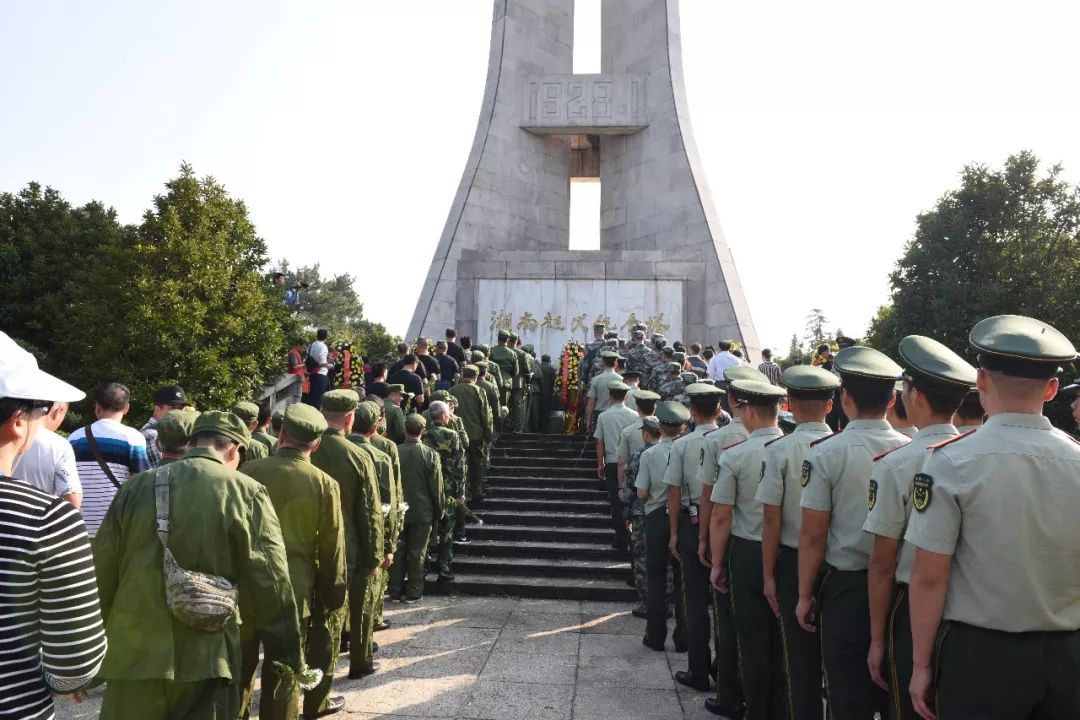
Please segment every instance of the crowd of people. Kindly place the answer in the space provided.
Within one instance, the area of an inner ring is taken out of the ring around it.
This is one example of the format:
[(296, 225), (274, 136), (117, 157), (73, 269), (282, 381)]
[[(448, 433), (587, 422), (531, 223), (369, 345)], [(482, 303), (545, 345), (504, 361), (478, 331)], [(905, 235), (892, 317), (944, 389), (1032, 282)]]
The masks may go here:
[(587, 419), (597, 443), (598, 475), (609, 495), (616, 548), (629, 546), (640, 604), (633, 612), (647, 620), (643, 646), (662, 653), (672, 616), (674, 650), (688, 653), (688, 668), (674, 675), (679, 684), (716, 693), (705, 700), (708, 711), (727, 718), (869, 720), (873, 718), (1080, 718), (1080, 443), (1045, 418), (1042, 406), (1060, 393), (1071, 399), (1075, 422), (1080, 422), (1079, 384), (1059, 388), (1060, 367), (1078, 359), (1073, 343), (1048, 324), (1021, 316), (995, 316), (978, 323), (969, 335), (979, 368), (930, 337), (908, 336), (896, 348), (899, 364), (880, 352), (840, 337), (840, 352), (821, 347), (811, 363), (780, 370), (767, 351), (753, 370), (726, 342), (708, 359), (692, 344), (688, 357), (656, 335), (648, 348), (641, 326), (626, 343), (600, 325), (586, 355)]
[[(311, 369), (309, 392), (280, 412), (247, 400), (226, 409), (196, 411), (181, 385), (165, 385), (155, 392), (151, 414), (139, 430), (123, 423), (131, 410), (129, 389), (119, 382), (106, 382), (93, 393), (94, 421), (64, 437), (57, 433), (70, 404), (85, 399), (83, 391), (38, 369), (36, 359), (5, 334), (0, 334), (0, 537), (0, 711), (0, 718), (52, 718), (54, 694), (79, 700), (89, 686), (105, 683), (100, 717), (121, 719), (246, 718), (251, 710), (255, 672), (262, 661), (261, 718), (320, 717), (339, 712), (345, 698), (331, 694), (339, 653), (349, 652), (349, 678), (362, 678), (378, 671), (376, 632), (391, 625), (382, 615), (384, 601), (420, 603), (429, 571), (437, 582), (453, 581), (453, 543), (467, 543), (466, 525), (480, 522), (469, 507), (482, 502), (490, 448), (497, 430), (512, 425), (481, 349), (461, 348), (450, 331), (429, 356), (427, 341), (405, 348), (396, 367), (369, 366), (366, 387), (330, 389), (326, 331), (320, 331), (300, 361)], [(429, 386), (420, 368), (440, 378)]]

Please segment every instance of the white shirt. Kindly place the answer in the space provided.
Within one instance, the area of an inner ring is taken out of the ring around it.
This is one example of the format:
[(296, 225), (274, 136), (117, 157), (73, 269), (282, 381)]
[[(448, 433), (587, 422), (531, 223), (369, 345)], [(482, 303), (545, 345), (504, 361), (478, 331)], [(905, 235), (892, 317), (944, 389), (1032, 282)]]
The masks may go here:
[(713, 356), (709, 362), (707, 371), (710, 378), (717, 381), (724, 381), (723, 371), (728, 368), (740, 365), (742, 361), (728, 351), (722, 351)]
[(16, 460), (12, 476), (51, 496), (57, 497), (69, 494), (82, 494), (82, 489), (77, 469), (74, 451), (68, 440), (46, 428), (39, 428), (31, 447)]
[(328, 347), (323, 341), (315, 340), (309, 347), (308, 353), (320, 366), (316, 373), (322, 375), (328, 374), (328, 368), (325, 366), (328, 360)]

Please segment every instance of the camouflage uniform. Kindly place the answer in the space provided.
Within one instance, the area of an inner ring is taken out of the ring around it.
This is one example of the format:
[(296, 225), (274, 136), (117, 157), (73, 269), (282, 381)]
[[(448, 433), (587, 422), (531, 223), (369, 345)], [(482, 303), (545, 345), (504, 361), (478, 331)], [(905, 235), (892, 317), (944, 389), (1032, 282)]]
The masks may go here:
[(632, 568), (635, 586), (640, 600), (639, 610), (644, 611), (647, 597), (646, 568), (645, 517), (644, 501), (637, 497), (634, 487), (640, 463), (641, 454), (656, 443), (647, 440), (645, 446), (631, 453), (626, 466), (624, 477), (624, 489), (629, 490), (630, 500), (628, 512), (631, 525), (630, 547), (632, 556)]
[(667, 365), (671, 360), (670, 355), (664, 355), (662, 354), (658, 356), (658, 362), (651, 370), (647, 380), (644, 384), (646, 389), (655, 392), (659, 392), (659, 388), (668, 380), (668, 370)]
[(604, 348), (605, 344), (601, 339), (587, 344), (585, 347), (585, 353), (580, 367), (582, 368), (581, 376), (583, 388), (583, 392), (588, 389), (592, 374), (591, 370), (594, 359), (598, 358), (600, 351)]
[(666, 380), (662, 383), (657, 391), (661, 396), (662, 401), (667, 401), (672, 400), (683, 392), (686, 387), (680, 375), (672, 377), (669, 375)]
[(625, 349), (624, 354), (626, 358), (626, 371), (636, 371), (642, 373), (644, 378), (649, 369), (648, 359), (651, 353), (650, 349), (642, 343), (636, 342)]
[[(456, 500), (464, 496), (466, 489), (465, 454), (461, 439), (458, 433), (448, 426), (430, 424), (423, 442), (435, 450), (440, 458), (444, 484), (444, 490), (448, 505), (451, 499)], [(438, 559), (439, 578), (450, 576), (453, 557), (453, 536), (459, 513), (455, 511), (445, 513), (440, 524)]]

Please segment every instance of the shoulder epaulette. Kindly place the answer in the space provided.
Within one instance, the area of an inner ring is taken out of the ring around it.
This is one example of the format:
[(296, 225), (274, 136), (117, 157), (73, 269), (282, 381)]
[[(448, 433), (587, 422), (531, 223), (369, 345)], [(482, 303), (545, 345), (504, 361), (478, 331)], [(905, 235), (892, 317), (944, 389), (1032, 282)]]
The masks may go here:
[(739, 445), (746, 443), (748, 440), (748, 438), (741, 440), (725, 447), (724, 450), (725, 451), (729, 450)]
[(958, 435), (928, 446), (928, 450), (935, 450), (946, 446), (956, 442), (972, 434), (977, 431), (973, 430), (968, 432)]
[(788, 437), (790, 437), (790, 434), (786, 434), (779, 437), (773, 439), (765, 443), (763, 447), (768, 447), (775, 443)]
[(909, 443), (905, 443), (882, 453), (873, 458), (873, 462), (876, 462), (881, 459), (901, 448), (906, 447)]
[[(1072, 441), (1077, 444), (1080, 445), (1080, 439), (1079, 439), (1070, 433), (1062, 433), (1064, 434)], [(973, 430), (969, 432), (976, 432)]]
[(809, 447), (814, 447), (832, 438), (839, 436), (843, 431), (841, 430), (831, 434), (818, 439), (811, 442)]
[(721, 429), (723, 429), (719, 427), (706, 431), (701, 435), (705, 437)]

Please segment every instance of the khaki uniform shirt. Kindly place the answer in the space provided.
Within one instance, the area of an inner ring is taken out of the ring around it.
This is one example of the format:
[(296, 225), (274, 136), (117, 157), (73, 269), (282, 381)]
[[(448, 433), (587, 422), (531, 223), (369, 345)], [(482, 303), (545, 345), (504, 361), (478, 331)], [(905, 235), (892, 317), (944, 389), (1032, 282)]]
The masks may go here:
[[(400, 531), (397, 509), (400, 505), (400, 499), (394, 477), (393, 466), (388, 455), (375, 447), (366, 436), (354, 434), (349, 436), (349, 440), (354, 443), (371, 458), (375, 467), (379, 485), (380, 498), (382, 502), (379, 511), (383, 513), (384, 523), (384, 553), (389, 554), (395, 552), (397, 539)], [(389, 506), (388, 511), (383, 506)]]
[(278, 444), (278, 438), (263, 430), (257, 430), (252, 433), (252, 439), (258, 441), (266, 446), (269, 455), (272, 455), (276, 452)]
[(462, 420), (471, 445), (478, 446), (492, 441), (493, 418), (487, 395), (481, 387), (474, 383), (461, 382), (450, 388), (449, 393), (458, 400), (458, 406), (454, 415)]
[(242, 472), (266, 487), (281, 525), (294, 595), (302, 619), (311, 616), (315, 602), (322, 618), (344, 605), (346, 589), (345, 543), (338, 485), (329, 475), (312, 465), (309, 458), (295, 448), (281, 447), (273, 456), (246, 464)]
[(975, 431), (982, 427), (981, 425), (965, 425), (961, 426), (957, 426), (957, 430), (958, 434), (967, 434)]
[(380, 450), (388, 456), (391, 462), (392, 478), (394, 485), (394, 492), (391, 499), (393, 510), (397, 517), (396, 532), (393, 538), (395, 545), (399, 536), (405, 513), (402, 504), (404, 498), (402, 484), (402, 476), (399, 453), (397, 444), (387, 438), (382, 437), (377, 433), (369, 438), (371, 443), (376, 449)]
[(622, 379), (620, 375), (612, 369), (607, 369), (593, 377), (590, 383), (587, 396), (589, 398), (595, 398), (594, 410), (600, 414), (609, 408), (611, 404), (608, 387), (611, 382)]
[(798, 425), (792, 433), (774, 440), (766, 444), (762, 479), (755, 497), (761, 503), (781, 507), (781, 545), (798, 549), (802, 518), (801, 498), (802, 490), (800, 479), (803, 462), (810, 456), (810, 443), (833, 433), (831, 429), (825, 422), (806, 422)]
[(909, 442), (908, 438), (892, 429), (886, 419), (876, 420), (851, 420), (844, 431), (812, 445), (810, 458), (804, 462), (800, 478), (803, 488), (801, 504), (803, 508), (831, 513), (825, 561), (836, 569), (844, 571), (859, 571), (867, 569), (873, 545), (872, 537), (861, 529), (867, 515), (867, 501), (874, 457)]
[(910, 438), (914, 438), (915, 435), (919, 432), (919, 428), (912, 426), (895, 427), (894, 429), (898, 432)]
[(703, 487), (699, 477), (699, 469), (704, 456), (705, 434), (718, 428), (715, 424), (698, 425), (693, 431), (675, 440), (663, 480), (666, 485), (674, 487), (681, 487), (682, 491), (681, 503), (683, 508), (689, 508), (691, 502), (697, 503), (700, 499)]
[(766, 443), (784, 435), (780, 427), (759, 428), (751, 433), (746, 441), (733, 446), (724, 451), (721, 458), (717, 479), (713, 487), (710, 498), (712, 502), (733, 506), (731, 534), (746, 540), (761, 542), (763, 518), (762, 504), (754, 498), (763, 474), (763, 461)]
[(720, 459), (724, 450), (731, 446), (747, 439), (749, 435), (740, 418), (732, 418), (731, 422), (722, 427), (715, 428), (706, 434), (698, 470), (699, 475), (698, 482), (699, 486), (713, 486), (718, 472)]
[(645, 442), (642, 435), (643, 424), (640, 416), (635, 422), (627, 426), (620, 432), (619, 436), (616, 461), (627, 462), (634, 451), (645, 446)]
[(382, 563), (385, 525), (381, 508), (382, 503), (377, 472), (371, 457), (347, 439), (340, 430), (329, 429), (323, 433), (319, 447), (311, 456), (312, 463), (337, 481), (340, 489), (345, 536), (347, 565), (349, 570), (366, 574)]
[(645, 450), (641, 455), (638, 473), (634, 485), (636, 489), (648, 492), (648, 497), (645, 501), (645, 513), (648, 514), (664, 506), (667, 501), (667, 486), (663, 480), (670, 454), (675, 438), (663, 436), (659, 442)]
[(637, 412), (637, 408), (636, 401), (634, 395), (635, 390), (640, 389), (636, 386), (631, 386), (630, 392), (627, 392), (624, 403), (628, 408)]
[(398, 444), (404, 442), (406, 438), (405, 431), (405, 418), (404, 413), (401, 408), (388, 400), (384, 405), (384, 411), (386, 427), (386, 435), (389, 439)]
[(432, 523), (442, 517), (445, 502), (440, 459), (435, 450), (423, 444), (419, 438), (408, 439), (400, 447), (400, 453), (404, 498), (409, 506), (406, 516), (406, 522), (423, 523)]
[(627, 408), (621, 403), (616, 403), (599, 415), (593, 437), (602, 440), (604, 445), (605, 461), (609, 463), (617, 462), (620, 435), (623, 429), (639, 420), (637, 413)]
[[(919, 472), (930, 455), (929, 446), (958, 435), (956, 428), (950, 424), (928, 426), (916, 433), (911, 442), (877, 459), (874, 464), (868, 499), (868, 515), (863, 527), (866, 532), (897, 540), (902, 539), (911, 513), (911, 499), (914, 477)], [(910, 574), (914, 556), (914, 548), (907, 543), (901, 543), (895, 575), (897, 582), (906, 584), (910, 582)]]
[(244, 450), (244, 460), (241, 465), (268, 457), (270, 453), (266, 445), (254, 438), (249, 443)]
[(979, 431), (932, 451), (919, 477), (915, 478), (911, 516), (905, 540), (917, 547), (953, 558), (943, 618), (1006, 632), (1045, 631), (1076, 631), (1080, 625), (1080, 445), (1040, 415), (1000, 414), (990, 417)]

